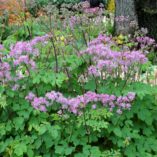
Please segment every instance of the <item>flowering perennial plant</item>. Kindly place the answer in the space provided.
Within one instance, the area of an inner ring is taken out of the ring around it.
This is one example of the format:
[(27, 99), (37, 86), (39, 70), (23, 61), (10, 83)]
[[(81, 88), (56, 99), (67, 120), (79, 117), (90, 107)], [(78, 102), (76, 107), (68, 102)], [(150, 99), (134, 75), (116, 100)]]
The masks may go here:
[(11, 46), (11, 50), (9, 55), (14, 59), (14, 65), (17, 66), (22, 64), (23, 62), (25, 65), (29, 65), (30, 68), (33, 69), (35, 68), (35, 60), (34, 62), (33, 57), (35, 57), (39, 55), (39, 52), (37, 48), (34, 47), (39, 43), (45, 43), (49, 37), (48, 35), (44, 35), (46, 36), (38, 37), (37, 37), (32, 40), (28, 42), (17, 42), (15, 45)]
[(157, 44), (154, 39), (151, 38), (146, 36), (141, 36), (143, 37), (138, 36), (137, 38), (136, 36), (135, 42), (137, 42), (139, 47), (140, 47), (141, 51), (143, 51), (144, 54), (148, 54), (148, 53), (157, 49)]
[(10, 65), (6, 62), (0, 62), (0, 81), (4, 82), (2, 83), (9, 81), (7, 80), (11, 80), (11, 75), (10, 71), (11, 69)]
[(0, 44), (0, 50), (3, 50), (4, 48), (2, 44)]
[[(91, 65), (88, 70), (89, 70), (89, 74), (91, 74), (95, 76), (100, 76), (101, 73), (102, 75), (102, 71), (105, 75), (105, 77), (110, 76), (108, 75), (115, 77), (120, 77), (125, 78), (128, 74), (133, 75), (139, 72), (140, 68), (141, 65), (147, 62), (148, 59), (147, 58), (141, 51), (134, 51), (136, 50), (130, 51), (117, 51), (112, 48), (116, 46), (112, 38), (104, 35), (99, 35), (98, 38), (88, 43), (88, 45), (87, 49), (80, 52), (81, 55), (83, 55), (87, 54), (91, 56), (92, 56), (91, 59), (94, 65)], [(133, 73), (129, 73), (131, 69)]]
[[(35, 38), (29, 41), (19, 41), (8, 50), (4, 48), (11, 41), (3, 42), (4, 46), (0, 44), (0, 126), (1, 130), (0, 137), (0, 156), (42, 156), (46, 157), (55, 156), (91, 156), (95, 157), (110, 156), (114, 156), (118, 157), (123, 156), (147, 156), (150, 154), (157, 154), (157, 147), (147, 147), (151, 145), (157, 146), (157, 142), (156, 127), (157, 121), (156, 117), (157, 111), (156, 99), (157, 91), (155, 87), (139, 82), (134, 82), (134, 74), (140, 73), (141, 65), (148, 61), (145, 54), (138, 44), (141, 40), (136, 41), (121, 35), (117, 38), (123, 42), (120, 43), (116, 42), (116, 38), (100, 34), (98, 37), (99, 31), (104, 32), (104, 26), (97, 24), (97, 28), (94, 21), (85, 18), (81, 19), (72, 19), (71, 28), (74, 30), (69, 30), (69, 24), (64, 31), (58, 24), (50, 29), (51, 35), (47, 35)], [(106, 154), (105, 152), (112, 149), (119, 150), (122, 155), (118, 155), (112, 152)], [(143, 43), (151, 46), (154, 42), (151, 40)], [(148, 64), (142, 66), (142, 70), (147, 68)], [(45, 23), (48, 27), (44, 28), (52, 27)], [(105, 139), (105, 143), (101, 141)]]
[(135, 98), (135, 93), (128, 93), (128, 95), (124, 96), (117, 97), (114, 95), (102, 94), (98, 94), (94, 92), (88, 92), (83, 95), (80, 95), (74, 98), (67, 98), (63, 96), (64, 95), (59, 92), (52, 91), (47, 93), (46, 93), (45, 97), (36, 97), (31, 91), (26, 98), (27, 100), (31, 102), (32, 106), (36, 109), (37, 109), (41, 111), (46, 111), (48, 106), (53, 105), (54, 102), (61, 104), (61, 110), (67, 110), (72, 113), (77, 114), (79, 114), (80, 113), (82, 108), (85, 108), (89, 103), (93, 103), (95, 104), (91, 106), (95, 108), (96, 108), (95, 103), (100, 102), (104, 107), (108, 107), (110, 110), (111, 111), (115, 108), (117, 108), (117, 113), (122, 113), (122, 110), (127, 109), (129, 110), (131, 108), (131, 104), (130, 104)]
[(137, 42), (144, 46), (146, 45), (151, 46), (155, 44), (155, 40), (149, 37), (145, 36), (146, 37), (136, 37)]
[[(43, 36), (34, 38), (33, 40), (27, 42), (25, 41), (20, 41), (10, 47), (10, 51), (8, 55), (7, 56), (1, 55), (4, 57), (1, 59), (0, 66), (0, 79), (4, 81), (3, 82), (11, 81), (12, 80), (16, 81), (21, 78), (23, 77), (22, 71), (19, 69), (22, 69), (21, 65), (22, 66), (23, 64), (26, 68), (25, 74), (29, 74), (28, 73), (31, 69), (34, 70), (36, 66), (35, 59), (35, 57), (39, 56), (39, 51), (37, 47), (36, 49), (36, 45), (39, 43), (43, 43), (42, 44), (46, 43), (49, 37), (49, 35), (45, 35)], [(16, 74), (16, 76), (12, 77), (11, 72), (13, 69)], [(4, 49), (3, 45), (0, 45), (0, 49), (2, 50)], [(13, 63), (11, 62), (12, 60), (13, 62)], [(13, 66), (10, 65), (14, 64), (13, 65)]]
[[(93, 18), (89, 18), (89, 17), (84, 15), (80, 16), (79, 15), (73, 16), (72, 16), (68, 19), (64, 21), (64, 26), (67, 27), (67, 24), (69, 26), (71, 30), (75, 30), (73, 29), (77, 27), (75, 26), (84, 26), (89, 27), (91, 24), (91, 26), (93, 25), (98, 26), (102, 25), (103, 21), (103, 18), (101, 10), (98, 10), (99, 16), (97, 16)], [(91, 9), (89, 10), (88, 11), (89, 15), (93, 12), (97, 11), (97, 9), (96, 11), (94, 7), (94, 11), (92, 7), (92, 11)]]
[[(85, 14), (69, 14), (73, 9), (64, 6), (59, 10), (51, 4), (40, 11), (44, 11), (44, 16), (33, 21), (33, 17), (24, 23), (21, 28), (18, 26), (13, 29), (20, 28), (15, 34), (1, 38), (3, 45), (0, 44), (0, 126), (1, 130), (0, 135), (0, 156), (8, 157), (6, 156), (20, 157), (24, 156), (33, 157), (41, 156), (46, 157), (67, 157), (71, 156), (82, 157), (101, 157), (114, 156), (118, 157), (125, 156), (136, 156), (145, 157), (157, 154), (157, 120), (156, 116), (157, 112), (157, 102), (156, 100), (157, 90), (156, 86), (141, 82), (141, 72), (146, 75), (146, 80), (150, 74), (146, 72), (152, 63), (146, 61), (151, 57), (155, 60), (151, 52), (155, 52), (156, 44), (154, 40), (147, 37), (142, 37), (143, 33), (136, 33), (133, 38), (129, 36), (120, 35), (116, 37), (112, 37), (113, 29), (113, 21), (117, 20), (122, 23), (128, 22), (126, 17), (120, 17), (114, 20), (113, 14), (106, 13), (102, 13), (100, 8), (88, 8), (89, 4), (83, 7)], [(38, 34), (42, 34), (44, 32), (49, 34), (28, 40)], [(153, 75), (150, 75), (151, 80)], [(146, 51), (149, 52), (148, 56)], [(15, 31), (11, 31), (10, 34)]]

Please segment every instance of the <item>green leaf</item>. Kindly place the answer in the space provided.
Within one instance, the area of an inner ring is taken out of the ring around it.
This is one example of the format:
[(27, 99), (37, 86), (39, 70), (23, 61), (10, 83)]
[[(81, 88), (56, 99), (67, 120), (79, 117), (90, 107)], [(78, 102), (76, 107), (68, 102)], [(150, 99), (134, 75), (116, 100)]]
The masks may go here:
[(65, 149), (65, 155), (69, 155), (73, 152), (74, 148), (75, 147), (69, 147)]
[(45, 143), (46, 147), (47, 150), (48, 148), (49, 150), (50, 146), (51, 148), (54, 143), (54, 141), (49, 134), (44, 134), (43, 139)]
[(144, 121), (149, 125), (151, 125), (153, 120), (152, 117), (152, 115), (150, 111), (146, 109), (143, 109), (143, 108), (139, 111), (138, 115), (139, 119), (140, 119)]
[(62, 84), (66, 79), (67, 81), (67, 76), (63, 73), (58, 73), (60, 74), (56, 74), (56, 83), (60, 88)]
[(27, 151), (27, 153), (28, 157), (34, 157), (34, 153), (32, 149), (30, 147)]
[(86, 84), (85, 87), (86, 90), (95, 91), (96, 87), (96, 84), (94, 79), (89, 80)]
[(27, 152), (27, 147), (24, 143), (20, 143), (16, 145), (15, 148), (14, 152), (17, 156), (21, 156), (25, 153)]
[(2, 86), (0, 86), (0, 94), (4, 92), (5, 88)]
[(55, 152), (56, 154), (60, 154), (60, 155), (64, 153), (65, 150), (63, 146), (55, 146)]
[(115, 128), (113, 131), (115, 134), (116, 135), (119, 137), (122, 137), (122, 132), (120, 128)]
[(0, 106), (1, 108), (5, 108), (7, 106), (6, 97), (5, 95), (1, 95), (0, 93)]
[(14, 91), (10, 90), (7, 90), (7, 95), (11, 97), (12, 99), (14, 96)]
[(13, 119), (13, 120), (16, 130), (21, 129), (23, 128), (24, 124), (24, 118), (20, 117), (17, 117)]
[(40, 126), (38, 132), (39, 130), (39, 135), (40, 135), (44, 134), (47, 130), (46, 125), (42, 125)]

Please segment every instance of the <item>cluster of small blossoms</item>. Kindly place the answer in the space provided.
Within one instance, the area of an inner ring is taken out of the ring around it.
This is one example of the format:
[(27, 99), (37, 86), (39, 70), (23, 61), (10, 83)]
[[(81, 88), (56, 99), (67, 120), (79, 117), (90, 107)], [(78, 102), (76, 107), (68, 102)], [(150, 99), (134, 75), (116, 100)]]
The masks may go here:
[(67, 22), (66, 20), (64, 25), (67, 27), (67, 25), (69, 25), (71, 30), (73, 30), (76, 26), (80, 26), (89, 24), (89, 18), (88, 17), (84, 15), (80, 16), (76, 15), (77, 16), (71, 16), (69, 20), (68, 18)]
[(35, 64), (35, 60), (34, 62), (33, 57), (35, 57), (39, 55), (39, 51), (38, 50), (35, 46), (36, 44), (41, 43), (45, 43), (49, 37), (48, 35), (44, 35), (46, 36), (38, 37), (37, 37), (30, 41), (26, 42), (27, 41), (22, 42), (18, 42), (14, 45), (11, 46), (10, 54), (9, 54), (14, 60), (14, 65), (17, 66), (22, 64), (23, 62), (26, 65), (30, 65), (28, 66), (32, 69), (34, 69), (36, 65)]
[(115, 17), (115, 21), (120, 22), (127, 22), (129, 20), (129, 16), (124, 16), (123, 15)]
[(11, 69), (10, 65), (6, 62), (0, 62), (0, 81), (6, 82), (7, 81), (11, 80), (11, 75), (10, 71)]
[(94, 39), (88, 43), (88, 48), (92, 46), (95, 47), (95, 45), (104, 44), (108, 44), (109, 45), (113, 44), (112, 39), (112, 37), (110, 36), (108, 36), (104, 34), (105, 35), (100, 34), (96, 39)]
[(93, 92), (88, 92), (83, 95), (80, 95), (74, 98), (67, 98), (63, 96), (64, 95), (59, 92), (52, 91), (47, 93), (46, 93), (45, 97), (37, 97), (31, 92), (26, 96), (26, 100), (28, 100), (35, 109), (39, 110), (44, 112), (47, 111), (47, 107), (53, 105), (53, 103), (57, 103), (61, 104), (61, 110), (66, 110), (74, 114), (78, 114), (82, 111), (80, 110), (84, 108), (89, 104), (94, 103), (92, 106), (92, 108), (96, 108), (96, 103), (98, 102), (102, 104), (102, 106), (107, 107), (108, 107), (110, 111), (114, 111), (113, 110), (115, 107), (117, 111), (117, 113), (121, 114), (123, 110), (129, 110), (131, 107), (131, 103), (135, 98), (135, 93), (130, 92), (125, 96), (116, 97), (115, 95), (102, 94), (98, 94)]
[(88, 8), (84, 9), (84, 13), (91, 14), (97, 14), (101, 15), (103, 11), (103, 9), (98, 7), (94, 7), (96, 8)]
[(2, 44), (0, 44), (0, 50), (3, 50), (4, 48)]
[[(147, 57), (140, 51), (128, 51), (124, 52), (116, 51), (112, 49), (112, 45), (114, 45), (114, 42), (111, 37), (107, 37), (106, 35), (99, 35), (99, 37), (90, 42), (86, 50), (80, 52), (81, 55), (87, 54), (93, 56), (91, 57), (94, 65), (91, 65), (91, 67), (89, 67), (89, 74), (91, 74), (97, 76), (101, 73), (99, 72), (106, 72), (106, 74), (112, 74), (117, 77), (117, 72), (128, 74), (126, 73), (130, 71), (128, 70), (131, 69), (135, 72), (136, 71), (137, 73), (139, 69), (139, 65), (143, 64), (147, 62)], [(120, 75), (120, 74), (118, 75), (119, 77)]]
[(149, 45), (150, 46), (155, 44), (155, 40), (149, 37), (136, 37), (137, 42), (139, 42), (141, 44), (145, 45)]
[(151, 49), (156, 49), (157, 48), (157, 44), (154, 39), (151, 38), (146, 36), (140, 37), (141, 36), (137, 37), (136, 37), (135, 41), (138, 43), (140, 48), (145, 54), (150, 53), (148, 51)]
[(88, 27), (92, 25), (97, 26), (98, 26), (103, 23), (103, 16), (102, 18), (101, 12), (97, 12), (100, 13), (100, 15), (92, 18), (90, 18), (86, 15), (80, 15), (82, 16), (77, 15), (75, 16), (71, 16), (68, 20), (67, 18), (64, 22), (64, 26), (66, 29), (68, 25), (69, 26), (71, 30), (75, 30), (73, 29), (77, 26), (88, 26)]
[[(73, 30), (76, 25), (79, 24), (80, 24), (80, 18), (77, 16), (72, 16), (69, 20), (69, 25), (72, 30)], [(65, 26), (67, 26), (66, 23)]]
[[(37, 44), (40, 43), (44, 44), (48, 40), (49, 36), (50, 35), (44, 35), (46, 36), (37, 37), (32, 40), (27, 42), (25, 41), (21, 42), (17, 42), (16, 44), (11, 46), (9, 55), (6, 56), (4, 61), (4, 59), (3, 57), (1, 61), (0, 59), (0, 81), (7, 82), (11, 80), (16, 82), (19, 79), (23, 78), (25, 76), (21, 73), (20, 69), (22, 64), (24, 64), (30, 69), (34, 69), (36, 66), (34, 59), (35, 57), (39, 55), (38, 49), (36, 47)], [(7, 60), (7, 59), (11, 60), (9, 59), (12, 58), (14, 66), (14, 67), (19, 66), (18, 70), (17, 68), (16, 71), (16, 76), (12, 77), (11, 76), (11, 66)], [(0, 50), (2, 50), (4, 49), (3, 45), (0, 44)], [(17, 89), (17, 86), (16, 86), (12, 88), (15, 89)], [(28, 71), (25, 72), (28, 73)], [(3, 53), (2, 54), (3, 56)]]

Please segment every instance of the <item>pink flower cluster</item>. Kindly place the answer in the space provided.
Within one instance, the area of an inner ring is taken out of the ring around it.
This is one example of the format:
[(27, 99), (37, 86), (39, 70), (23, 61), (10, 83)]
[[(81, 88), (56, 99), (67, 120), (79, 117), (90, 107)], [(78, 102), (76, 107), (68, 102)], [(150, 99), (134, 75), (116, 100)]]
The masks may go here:
[[(73, 30), (75, 26), (81, 23), (81, 20), (79, 16), (72, 16), (69, 20), (69, 25), (72, 30)], [(67, 20), (64, 25), (67, 26), (67, 22), (66, 24)]]
[[(101, 15), (101, 9), (99, 9), (97, 13), (98, 14), (100, 15), (93, 18), (87, 18), (89, 17), (85, 15), (79, 16), (81, 15), (72, 16), (67, 20), (64, 21), (64, 26), (66, 29), (68, 25), (72, 31), (76, 26), (87, 26), (89, 27), (91, 25), (98, 26), (102, 24), (103, 23), (103, 19)], [(91, 9), (87, 9), (88, 13), (93, 12), (93, 13), (97, 11), (97, 9), (95, 8), (89, 8)]]
[(38, 37), (37, 37), (32, 40), (28, 42), (27, 41), (21, 42), (17, 42), (15, 45), (11, 46), (11, 50), (9, 55), (14, 59), (14, 65), (17, 66), (22, 64), (23, 63), (30, 66), (30, 68), (34, 69), (35, 67), (35, 63), (33, 59), (33, 57), (35, 57), (39, 55), (38, 49), (36, 48), (35, 47), (36, 44), (41, 43), (45, 43), (49, 37), (48, 35), (44, 35), (46, 36)]
[(100, 12), (101, 10), (102, 12), (101, 8), (97, 7), (93, 8), (88, 8), (84, 9), (84, 13), (87, 13), (90, 14), (88, 13), (92, 14), (96, 14)]
[(0, 80), (2, 81), (3, 80), (5, 82), (9, 80), (11, 80), (11, 75), (10, 71), (11, 69), (10, 65), (6, 62), (0, 62)]
[[(6, 82), (11, 80), (14, 81), (15, 81), (23, 77), (23, 74), (18, 71), (18, 70), (16, 71), (17, 75), (16, 77), (12, 78), (11, 77), (11, 67), (8, 61), (6, 60), (12, 58), (13, 60), (14, 66), (17, 66), (23, 64), (27, 65), (29, 69), (34, 69), (36, 67), (35, 60), (34, 62), (35, 57), (39, 55), (38, 49), (35, 46), (39, 43), (45, 43), (49, 39), (49, 35), (45, 35), (43, 36), (34, 38), (34, 39), (28, 42), (24, 41), (22, 42), (18, 42), (14, 45), (11, 46), (9, 55), (7, 57), (0, 61), (0, 78), (1, 82), (2, 80)], [(4, 49), (3, 45), (0, 44), (0, 50), (2, 50)]]
[(127, 22), (129, 20), (129, 16), (124, 16), (123, 15), (115, 17), (115, 21), (120, 22)]
[(112, 43), (113, 45), (112, 38), (111, 36), (108, 36), (104, 34), (105, 35), (101, 34), (95, 39), (94, 39), (88, 43), (88, 48), (92, 46), (95, 47), (96, 45), (103, 44), (108, 44), (110, 46)]
[(4, 48), (2, 44), (0, 44), (0, 50), (3, 50)]
[(27, 97), (26, 95), (26, 100), (28, 100), (34, 108), (44, 112), (47, 111), (47, 107), (53, 105), (54, 102), (61, 104), (61, 110), (66, 110), (70, 112), (75, 114), (79, 114), (80, 113), (82, 108), (85, 108), (88, 104), (93, 103), (92, 108), (96, 108), (96, 104), (94, 103), (100, 102), (104, 107), (108, 107), (110, 110), (111, 111), (115, 108), (116, 108), (118, 113), (122, 113), (122, 110), (129, 110), (131, 107), (131, 103), (135, 98), (135, 93), (130, 92), (130, 93), (127, 94), (129, 95), (117, 97), (114, 95), (103, 94), (99, 94), (92, 92), (88, 92), (83, 95), (78, 96), (74, 98), (67, 98), (63, 96), (60, 92), (51, 91), (51, 92), (46, 93), (45, 97), (37, 97), (32, 93), (30, 92)]
[(146, 63), (148, 59), (147, 58), (141, 51), (128, 51), (124, 52), (118, 51), (113, 50), (112, 47), (114, 44), (114, 42), (111, 37), (109, 37), (105, 35), (99, 35), (98, 38), (95, 39), (89, 43), (87, 49), (83, 51), (80, 52), (81, 55), (87, 54), (92, 56), (93, 66), (92, 64), (90, 68), (89, 66), (89, 74), (91, 74), (97, 76), (98, 76), (101, 71), (105, 72), (108, 74), (113, 74), (119, 72), (127, 74), (130, 68), (131, 69), (137, 72), (141, 64), (142, 64)]
[(135, 41), (139, 44), (138, 45), (142, 51), (146, 54), (150, 53), (149, 52), (150, 50), (150, 52), (155, 49), (157, 49), (157, 44), (154, 39), (151, 38), (146, 36), (140, 37), (141, 36), (137, 37), (136, 37)]
[(136, 41), (143, 45), (147, 45), (150, 46), (155, 44), (155, 40), (149, 37), (136, 37)]

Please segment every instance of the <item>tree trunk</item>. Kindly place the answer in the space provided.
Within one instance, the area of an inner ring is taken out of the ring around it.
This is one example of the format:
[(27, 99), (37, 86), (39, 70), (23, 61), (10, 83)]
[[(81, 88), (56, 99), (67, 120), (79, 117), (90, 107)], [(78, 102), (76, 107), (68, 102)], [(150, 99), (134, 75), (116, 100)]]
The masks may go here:
[(116, 2), (115, 20), (115, 33), (118, 34), (131, 34), (137, 29), (138, 25), (136, 12), (135, 5), (135, 0), (115, 0)]

